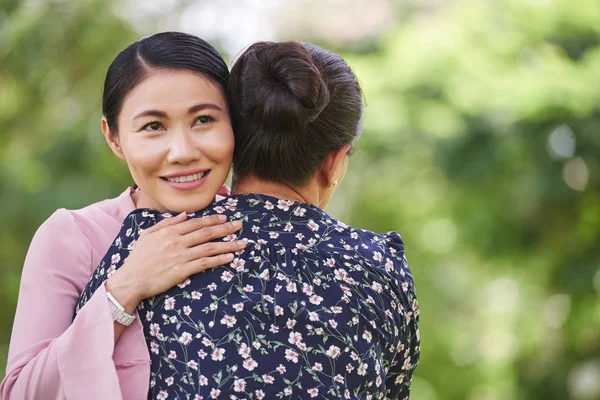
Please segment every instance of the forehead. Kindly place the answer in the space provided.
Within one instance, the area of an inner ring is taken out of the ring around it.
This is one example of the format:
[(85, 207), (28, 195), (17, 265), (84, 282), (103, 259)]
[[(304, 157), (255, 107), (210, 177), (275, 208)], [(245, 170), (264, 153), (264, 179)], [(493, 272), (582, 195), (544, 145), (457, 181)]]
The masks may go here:
[(124, 100), (121, 115), (135, 113), (149, 109), (164, 110), (186, 110), (191, 106), (201, 103), (213, 103), (226, 110), (226, 101), (222, 88), (205, 77), (193, 72), (185, 70), (159, 70), (151, 72), (136, 86), (129, 92)]

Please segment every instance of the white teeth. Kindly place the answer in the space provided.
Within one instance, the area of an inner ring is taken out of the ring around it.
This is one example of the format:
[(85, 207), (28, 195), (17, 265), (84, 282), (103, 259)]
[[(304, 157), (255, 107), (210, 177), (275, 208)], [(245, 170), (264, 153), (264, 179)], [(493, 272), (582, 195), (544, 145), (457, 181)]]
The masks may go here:
[(204, 172), (186, 176), (171, 177), (167, 178), (166, 179), (171, 182), (181, 183), (184, 182), (189, 182), (194, 181), (200, 179), (205, 176), (208, 172), (209, 171), (204, 171)]

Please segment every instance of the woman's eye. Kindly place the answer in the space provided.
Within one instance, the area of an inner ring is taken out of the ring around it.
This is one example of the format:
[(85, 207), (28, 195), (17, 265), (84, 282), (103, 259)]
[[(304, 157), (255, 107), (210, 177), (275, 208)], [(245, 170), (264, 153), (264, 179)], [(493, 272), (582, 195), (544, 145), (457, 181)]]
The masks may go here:
[(205, 116), (201, 116), (196, 119), (196, 125), (203, 125), (213, 121), (213, 118), (207, 115), (203, 115)]
[(158, 122), (153, 122), (146, 124), (142, 129), (142, 130), (153, 131), (157, 131), (161, 129), (162, 127), (162, 125)]

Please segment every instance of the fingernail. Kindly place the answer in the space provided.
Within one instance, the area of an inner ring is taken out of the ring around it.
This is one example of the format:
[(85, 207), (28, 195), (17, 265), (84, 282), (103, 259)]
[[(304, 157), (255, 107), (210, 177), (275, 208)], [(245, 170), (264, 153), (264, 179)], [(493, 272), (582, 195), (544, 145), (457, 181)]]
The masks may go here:
[(218, 215), (217, 217), (220, 222), (225, 222), (227, 221), (227, 217), (224, 215)]
[(242, 225), (242, 221), (236, 220), (237, 221), (233, 221), (233, 225), (237, 228), (240, 228)]
[(246, 246), (247, 242), (247, 239), (240, 239), (242, 240), (238, 240), (237, 243), (240, 246)]

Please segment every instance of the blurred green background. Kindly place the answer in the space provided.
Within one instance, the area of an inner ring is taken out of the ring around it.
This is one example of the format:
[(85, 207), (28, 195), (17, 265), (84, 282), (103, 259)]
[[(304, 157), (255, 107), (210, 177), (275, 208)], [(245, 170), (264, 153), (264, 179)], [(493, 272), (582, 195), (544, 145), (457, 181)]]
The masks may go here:
[(414, 379), (412, 400), (441, 400), (600, 399), (600, 3), (596, 0), (396, 1), (392, 0), (198, 1), (117, 1), (98, 0), (28, 1), (0, 0), (0, 304), (0, 378), (4, 369), (23, 260), (34, 231), (57, 207), (78, 208), (122, 192), (131, 181), (126, 167), (109, 152), (100, 131), (101, 86), (107, 66), (121, 49), (142, 36), (164, 30), (181, 30), (200, 35), (220, 48), (228, 60), (255, 39), (293, 39), (314, 42), (341, 53), (355, 70), (363, 86), (367, 102), (363, 134), (345, 180), (328, 211), (336, 217), (363, 229), (400, 231), (406, 243), (406, 253), (415, 276), (421, 308), (422, 357)]

